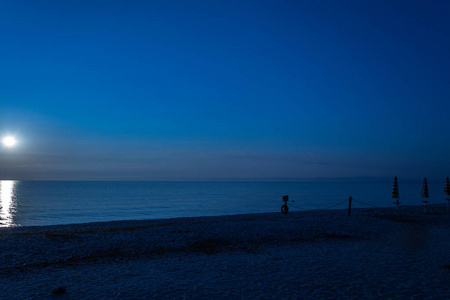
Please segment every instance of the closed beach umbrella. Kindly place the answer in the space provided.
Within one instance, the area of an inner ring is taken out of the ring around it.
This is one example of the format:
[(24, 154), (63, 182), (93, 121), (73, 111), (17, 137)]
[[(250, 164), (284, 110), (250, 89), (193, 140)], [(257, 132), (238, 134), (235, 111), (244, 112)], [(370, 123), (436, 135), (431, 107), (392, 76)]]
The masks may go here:
[(449, 177), (446, 178), (445, 189), (445, 195), (448, 197), (450, 197), (450, 186)]
[(429, 198), (428, 188), (427, 184), (427, 180), (426, 177), (425, 177), (423, 182), (421, 194), (422, 198)]
[(396, 204), (397, 211), (398, 210), (398, 206), (400, 203), (398, 199), (399, 199), (399, 193), (397, 177), (395, 177), (394, 180), (392, 190), (392, 198), (397, 200), (393, 203)]
[(448, 201), (447, 206), (447, 210), (449, 210), (450, 200), (450, 186), (449, 177), (446, 178), (445, 188), (444, 192), (445, 192), (447, 203)]
[(424, 214), (426, 211), (426, 205), (429, 201), (425, 199), (429, 198), (428, 188), (427, 184), (427, 180), (426, 177), (425, 177), (423, 182), (421, 194), (422, 198), (422, 202), (424, 203)]

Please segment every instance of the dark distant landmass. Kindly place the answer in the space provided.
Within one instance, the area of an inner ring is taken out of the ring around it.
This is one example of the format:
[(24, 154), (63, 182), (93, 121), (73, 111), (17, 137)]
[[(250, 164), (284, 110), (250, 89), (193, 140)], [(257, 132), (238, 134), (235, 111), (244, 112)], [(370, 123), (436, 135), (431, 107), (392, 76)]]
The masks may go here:
[[(353, 177), (325, 177), (303, 178), (281, 177), (275, 177), (253, 178), (217, 178), (201, 180), (193, 180), (196, 181), (237, 181), (252, 182), (250, 181), (259, 182), (304, 182), (319, 183), (330, 182), (335, 183), (339, 182), (346, 183), (358, 183), (389, 182), (393, 181), (395, 176), (389, 177), (383, 177), (361, 176), (355, 176)], [(421, 183), (424, 178), (403, 178), (399, 177), (399, 181), (400, 180), (405, 183)], [(427, 181), (432, 182), (440, 182), (445, 179), (431, 178)]]

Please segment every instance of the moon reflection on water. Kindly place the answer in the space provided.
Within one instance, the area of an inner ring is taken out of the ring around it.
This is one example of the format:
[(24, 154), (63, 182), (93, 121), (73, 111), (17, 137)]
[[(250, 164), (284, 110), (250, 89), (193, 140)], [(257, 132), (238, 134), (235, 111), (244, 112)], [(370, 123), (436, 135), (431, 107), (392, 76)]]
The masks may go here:
[(16, 207), (16, 203), (15, 190), (16, 181), (10, 180), (1, 180), (0, 183), (0, 226), (2, 227), (11, 226), (15, 226), (13, 218), (15, 214)]

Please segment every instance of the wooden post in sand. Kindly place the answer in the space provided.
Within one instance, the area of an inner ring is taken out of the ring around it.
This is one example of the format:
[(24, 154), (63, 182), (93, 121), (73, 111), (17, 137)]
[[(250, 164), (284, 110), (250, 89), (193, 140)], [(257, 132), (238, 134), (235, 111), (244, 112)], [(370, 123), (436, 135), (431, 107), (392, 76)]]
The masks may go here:
[(429, 201), (427, 200), (429, 197), (427, 182), (427, 180), (425, 176), (423, 183), (421, 194), (422, 198), (422, 202), (424, 203), (423, 212), (425, 215), (426, 211), (426, 206)]
[(351, 208), (352, 198), (350, 195), (349, 199), (348, 214), (349, 217), (351, 214)]

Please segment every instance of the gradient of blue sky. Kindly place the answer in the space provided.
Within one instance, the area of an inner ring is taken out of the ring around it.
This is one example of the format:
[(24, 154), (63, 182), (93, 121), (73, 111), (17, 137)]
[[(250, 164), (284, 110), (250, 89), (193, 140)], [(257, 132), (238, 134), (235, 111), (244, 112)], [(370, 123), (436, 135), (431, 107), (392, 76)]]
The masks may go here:
[(14, 133), (20, 142), (16, 149), (0, 149), (0, 177), (16, 179), (88, 179), (191, 180), (238, 178), (296, 178), (366, 176), (440, 177), (449, 175), (450, 165), (449, 113), (450, 109), (450, 1), (97, 1), (0, 1), (0, 134)]

